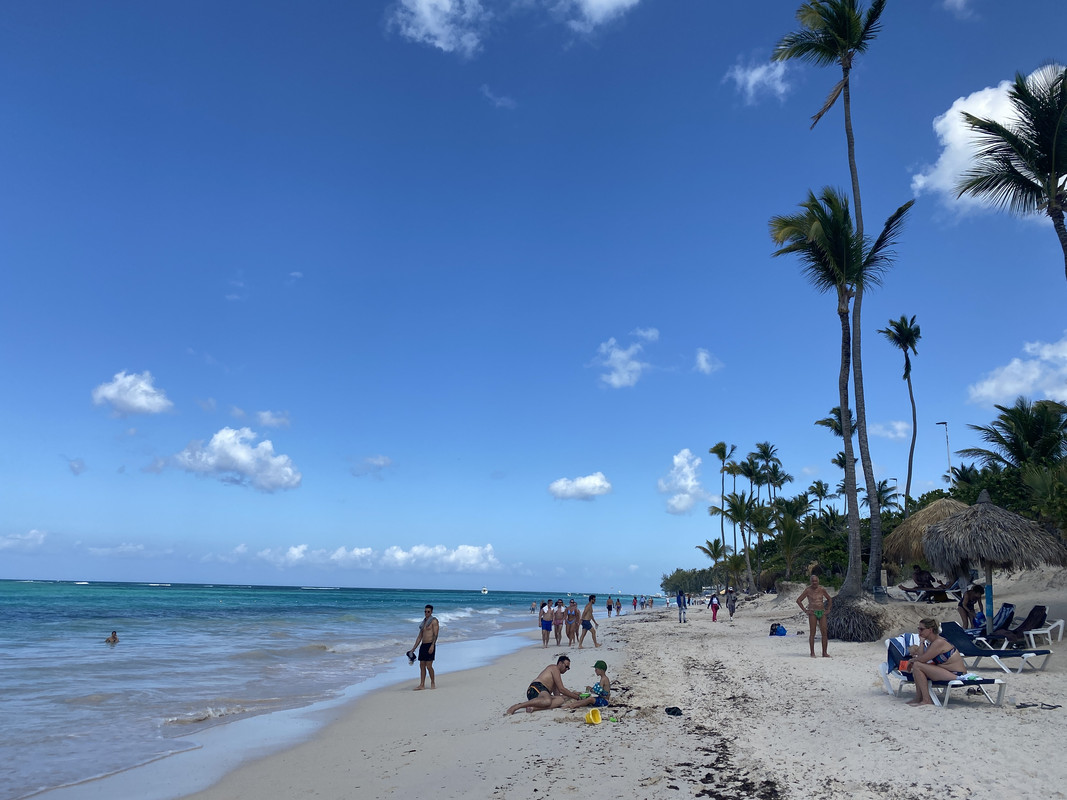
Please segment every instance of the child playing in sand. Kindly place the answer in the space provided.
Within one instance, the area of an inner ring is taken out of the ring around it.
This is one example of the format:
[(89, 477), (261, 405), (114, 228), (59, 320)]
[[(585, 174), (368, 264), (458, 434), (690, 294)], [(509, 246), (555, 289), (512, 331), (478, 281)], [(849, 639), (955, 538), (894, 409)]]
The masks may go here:
[(574, 708), (586, 706), (605, 707), (609, 705), (611, 684), (606, 672), (607, 666), (605, 661), (599, 659), (594, 665), (594, 671), (598, 679), (594, 685), (585, 687), (590, 696), (583, 699), (564, 702), (563, 708)]

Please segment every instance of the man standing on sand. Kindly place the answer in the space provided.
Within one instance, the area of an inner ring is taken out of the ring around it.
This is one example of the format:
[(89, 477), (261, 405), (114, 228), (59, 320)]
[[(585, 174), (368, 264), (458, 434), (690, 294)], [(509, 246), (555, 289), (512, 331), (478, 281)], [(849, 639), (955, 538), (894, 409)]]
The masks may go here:
[[(821, 635), (822, 645), (822, 657), (829, 657), (827, 651), (827, 617), (832, 605), (832, 599), (820, 583), (817, 575), (812, 574), (810, 578), (810, 584), (796, 600), (799, 607), (808, 614), (810, 631), (809, 636), (810, 657), (815, 658), (814, 640), (817, 624)], [(803, 602), (807, 598), (808, 605), (806, 609)]]
[(526, 693), (527, 701), (515, 704), (508, 708), (504, 715), (511, 715), (524, 707), (529, 714), (535, 711), (561, 707), (568, 697), (573, 700), (581, 700), (580, 695), (565, 688), (562, 681), (562, 674), (570, 669), (571, 663), (568, 656), (562, 655), (557, 660), (556, 664), (551, 664), (546, 667), (529, 686)]
[(686, 615), (686, 608), (687, 602), (686, 595), (679, 589), (676, 597), (676, 601), (678, 609), (679, 623), (683, 623), (687, 622)]
[(418, 647), (418, 657), (420, 668), (420, 683), (414, 690), (424, 690), (427, 673), (430, 679), (430, 689), (435, 689), (435, 676), (433, 666), (435, 655), (436, 643), (439, 633), (439, 622), (433, 615), (433, 605), (426, 605), (424, 611), (425, 616), (419, 627), (419, 633), (410, 653)]
[(598, 626), (595, 620), (593, 610), (596, 599), (596, 595), (590, 595), (589, 600), (582, 612), (581, 619), (582, 632), (579, 639), (578, 649), (582, 649), (584, 640), (587, 633), (591, 633), (595, 648), (601, 646), (597, 641), (595, 628)]

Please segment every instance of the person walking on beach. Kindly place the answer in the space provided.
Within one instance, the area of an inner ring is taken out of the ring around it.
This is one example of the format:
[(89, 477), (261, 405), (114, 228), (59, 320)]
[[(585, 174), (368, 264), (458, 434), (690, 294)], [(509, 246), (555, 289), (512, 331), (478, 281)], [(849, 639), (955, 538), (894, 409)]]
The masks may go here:
[(622, 610), (621, 612), (622, 606), (620, 598), (615, 598), (615, 611), (616, 617), (621, 616)]
[(569, 646), (573, 646), (578, 637), (578, 630), (580, 614), (576, 601), (572, 597), (565, 611), (565, 624), (568, 641)]
[(549, 644), (549, 639), (553, 625), (552, 618), (552, 610), (548, 601), (541, 604), (539, 615), (539, 624), (542, 632), (543, 648), (548, 648)]
[(678, 608), (679, 624), (687, 622), (686, 615), (686, 607), (687, 603), (686, 596), (682, 590), (678, 590), (676, 598), (676, 602)]
[(433, 605), (426, 605), (424, 611), (424, 618), (420, 624), (419, 631), (411, 652), (418, 648), (418, 657), (420, 668), (420, 683), (414, 690), (422, 690), (426, 688), (425, 683), (428, 674), (430, 681), (430, 689), (436, 689), (433, 665), (435, 658), (436, 643), (439, 633), (439, 621), (433, 615)]
[(733, 618), (736, 608), (736, 593), (732, 587), (728, 587), (726, 595), (726, 605), (730, 618)]
[(557, 647), (561, 646), (561, 639), (565, 618), (565, 611), (562, 599), (557, 599), (552, 615), (553, 627)]
[(581, 701), (580, 695), (563, 686), (562, 675), (570, 669), (571, 663), (568, 656), (563, 655), (558, 658), (556, 663), (546, 666), (538, 676), (530, 684), (526, 693), (527, 700), (510, 706), (505, 712), (504, 716), (511, 715), (524, 708), (528, 713), (562, 706), (569, 699), (576, 701)]
[(713, 594), (710, 599), (709, 604), (713, 613), (713, 622), (717, 622), (717, 616), (720, 606), (719, 600), (717, 595)]
[(579, 640), (578, 649), (582, 649), (584, 640), (587, 633), (591, 633), (594, 645), (597, 648), (602, 645), (597, 642), (596, 631), (595, 629), (598, 625), (595, 620), (593, 610), (596, 599), (596, 595), (590, 595), (589, 600), (582, 612), (581, 619), (582, 632)]
[(610, 618), (614, 606), (612, 598), (609, 596), (606, 603), (607, 617)]
[[(827, 633), (827, 617), (832, 605), (832, 598), (820, 584), (818, 576), (813, 573), (810, 578), (810, 584), (801, 594), (796, 601), (801, 610), (806, 612), (809, 618), (809, 640), (810, 654), (812, 658), (816, 658), (814, 643), (816, 628), (818, 626), (821, 636), (822, 657), (829, 657), (827, 651), (828, 640)], [(807, 609), (804, 603), (807, 599)]]

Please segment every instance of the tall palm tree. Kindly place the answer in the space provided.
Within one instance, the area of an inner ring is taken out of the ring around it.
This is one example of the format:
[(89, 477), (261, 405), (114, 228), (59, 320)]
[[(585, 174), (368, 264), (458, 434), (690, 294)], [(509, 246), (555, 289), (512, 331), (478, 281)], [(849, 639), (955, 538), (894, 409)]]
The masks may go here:
[[(794, 476), (784, 471), (779, 462), (770, 465), (765, 471), (765, 478), (770, 488), (779, 491), (783, 488), (785, 484), (790, 483), (794, 480)], [(772, 490), (771, 503), (777, 499)]]
[(740, 462), (740, 475), (748, 479), (750, 484), (750, 491), (754, 494), (757, 502), (759, 498), (759, 489), (764, 483), (762, 471), (762, 466), (756, 458), (754, 453), (750, 453), (744, 461)]
[[(853, 227), (847, 196), (827, 186), (818, 197), (811, 191), (798, 214), (773, 217), (769, 222), (772, 239), (781, 246), (773, 255), (797, 254), (804, 274), (820, 292), (835, 291), (837, 299), (837, 309), (842, 331), (838, 386), (845, 459), (845, 486), (848, 503), (849, 535), (849, 566), (841, 591), (847, 595), (860, 593), (862, 564), (857, 492), (853, 458), (848, 389), (852, 339), (849, 320), (849, 303), (855, 287), (879, 284), (882, 275), (892, 262), (892, 247), (898, 236), (905, 217), (914, 201), (909, 201), (890, 216), (876, 240), (868, 244)], [(872, 561), (875, 556), (874, 525), (872, 521)], [(879, 515), (879, 509), (872, 508), (872, 517)], [(877, 553), (880, 566), (880, 538)], [(872, 479), (867, 486), (877, 486)]]
[(835, 496), (830, 491), (830, 486), (825, 482), (821, 480), (816, 480), (808, 487), (808, 492), (817, 499), (818, 514), (822, 514), (822, 502)]
[(1067, 406), (1050, 400), (1031, 402), (1021, 395), (1011, 407), (996, 405), (1001, 414), (988, 426), (969, 425), (991, 448), (967, 448), (956, 452), (963, 457), (978, 459), (985, 466), (1013, 467), (1021, 469), (1030, 464), (1050, 466), (1067, 459)]
[[(725, 486), (726, 464), (736, 450), (736, 445), (727, 445), (725, 441), (720, 441), (709, 449), (709, 453), (716, 455), (720, 459), (721, 465), (720, 473), (721, 477), (720, 509), (722, 505), (722, 498), (725, 494)], [(726, 547), (724, 527), (725, 523), (725, 516), (720, 514), (720, 533), (723, 547)]]
[(911, 376), (911, 363), (909, 351), (917, 355), (917, 343), (921, 338), (921, 331), (914, 314), (909, 322), (905, 314), (898, 320), (890, 320), (887, 328), (878, 331), (894, 346), (903, 351), (904, 360), (903, 379), (907, 382), (912, 414), (912, 433), (904, 498), (904, 516), (908, 516), (910, 509), (914, 453), (917, 434), (917, 415)]
[[(888, 509), (899, 508), (899, 494), (889, 483), (886, 478), (878, 482), (877, 488), (878, 496), (877, 501), (880, 508)], [(866, 493), (862, 502), (864, 506), (870, 507), (869, 498)]]
[(1018, 72), (1008, 95), (1015, 117), (1007, 125), (963, 112), (964, 121), (976, 135), (975, 163), (962, 177), (957, 187), (958, 196), (967, 195), (988, 200), (998, 207), (1006, 207), (1018, 214), (1044, 213), (1050, 216), (1064, 254), (1065, 277), (1067, 274), (1067, 226), (1064, 219), (1067, 206), (1067, 67), (1049, 64), (1027, 77)]
[(779, 534), (777, 540), (780, 553), (785, 563), (785, 580), (790, 579), (794, 561), (804, 550), (809, 534), (805, 532), (804, 528), (793, 516), (784, 515), (777, 525)]
[(725, 513), (728, 518), (738, 526), (741, 531), (744, 548), (744, 560), (749, 586), (754, 585), (751, 565), (750, 550), (750, 538), (749, 533), (753, 513), (757, 503), (756, 498), (751, 494), (733, 492), (724, 497)]
[(724, 544), (717, 540), (706, 540), (705, 545), (697, 545), (696, 548), (709, 558), (713, 562), (712, 571), (714, 572), (719, 562), (726, 557), (728, 551)]
[[(741, 475), (741, 465), (736, 461), (731, 459), (724, 465), (723, 469), (724, 473), (732, 477), (732, 490), (735, 494), (737, 490), (736, 484), (738, 475)], [(738, 553), (737, 542), (737, 528), (736, 523), (733, 523), (733, 543), (732, 548), (735, 553)], [(736, 450), (736, 445), (732, 447)]]
[[(851, 114), (850, 75), (855, 57), (866, 51), (880, 30), (880, 19), (885, 7), (885, 0), (874, 0), (864, 14), (856, 0), (811, 0), (800, 7), (796, 16), (801, 29), (782, 37), (772, 54), (772, 60), (800, 59), (819, 66), (840, 65), (842, 77), (832, 90), (822, 108), (813, 118), (812, 128), (834, 104), (838, 96), (842, 96), (848, 161), (855, 207), (856, 235), (861, 242), (864, 238), (864, 224)], [(852, 312), (852, 364), (860, 457), (867, 489), (876, 498), (876, 479), (869, 447), (862, 366), (862, 341), (861, 308), (866, 285), (862, 279), (853, 285), (854, 297)], [(871, 556), (865, 586), (872, 589), (880, 579), (881, 557), (881, 526), (879, 509), (873, 507), (871, 523)]]

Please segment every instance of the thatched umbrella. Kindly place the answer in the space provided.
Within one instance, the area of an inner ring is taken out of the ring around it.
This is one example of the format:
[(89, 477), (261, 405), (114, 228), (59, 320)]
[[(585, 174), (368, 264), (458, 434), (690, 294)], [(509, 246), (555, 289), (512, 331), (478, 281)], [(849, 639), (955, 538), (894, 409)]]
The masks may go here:
[(987, 633), (992, 633), (993, 607), (992, 572), (994, 567), (1012, 567), (1033, 568), (1041, 564), (1067, 565), (1067, 549), (1037, 523), (994, 505), (990, 500), (988, 492), (984, 489), (974, 505), (938, 523), (929, 526), (922, 538), (923, 550), (930, 565), (941, 571), (957, 573), (972, 563), (981, 563), (985, 566), (986, 580)]
[(925, 553), (922, 546), (922, 537), (928, 527), (968, 508), (966, 504), (951, 498), (942, 498), (913, 513), (887, 536), (883, 542), (883, 553), (887, 558), (912, 561), (925, 561)]

